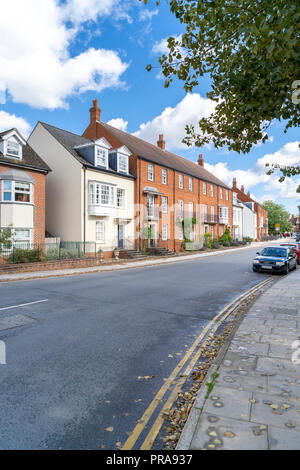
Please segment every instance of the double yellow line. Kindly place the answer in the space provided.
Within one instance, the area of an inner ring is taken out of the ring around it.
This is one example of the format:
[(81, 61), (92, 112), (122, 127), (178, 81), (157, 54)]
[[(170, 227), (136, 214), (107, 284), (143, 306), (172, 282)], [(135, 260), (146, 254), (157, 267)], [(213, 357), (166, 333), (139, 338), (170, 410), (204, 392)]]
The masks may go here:
[[(272, 277), (268, 279), (259, 283), (255, 286), (242, 294), (220, 311), (208, 324), (197, 338), (181, 360), (164, 383), (148, 407), (121, 449), (124, 450), (131, 450), (140, 436), (156, 409), (161, 403), (162, 399), (171, 385), (173, 385), (176, 378), (181, 370), (186, 364), (191, 359), (184, 371), (181, 375), (164, 406), (159, 414), (140, 448), (142, 450), (150, 450), (164, 421), (163, 413), (167, 413), (171, 408), (186, 379), (189, 375), (203, 351), (199, 346), (203, 339), (208, 333), (213, 335), (220, 325), (246, 298), (272, 281)], [(196, 348), (199, 348), (198, 352), (191, 358)]]

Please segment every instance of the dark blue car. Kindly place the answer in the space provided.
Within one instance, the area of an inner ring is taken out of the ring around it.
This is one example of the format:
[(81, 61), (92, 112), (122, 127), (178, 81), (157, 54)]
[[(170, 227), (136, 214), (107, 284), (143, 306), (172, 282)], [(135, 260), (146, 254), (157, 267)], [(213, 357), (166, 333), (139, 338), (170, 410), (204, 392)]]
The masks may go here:
[(269, 272), (278, 272), (286, 274), (291, 270), (296, 269), (297, 265), (297, 259), (296, 254), (292, 249), (288, 247), (276, 246), (270, 246), (272, 247), (267, 247), (262, 250), (261, 253), (257, 253), (257, 256), (253, 260), (253, 271), (256, 272), (264, 271)]

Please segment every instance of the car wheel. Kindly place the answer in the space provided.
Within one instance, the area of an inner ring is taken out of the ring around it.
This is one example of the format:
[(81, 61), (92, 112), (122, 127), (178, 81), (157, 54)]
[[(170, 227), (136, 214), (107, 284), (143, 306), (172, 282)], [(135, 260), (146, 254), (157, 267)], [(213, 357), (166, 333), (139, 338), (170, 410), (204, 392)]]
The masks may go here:
[(289, 272), (289, 265), (288, 263), (283, 272), (284, 275), (287, 275)]
[(252, 268), (253, 272), (258, 272), (258, 270), (254, 268)]

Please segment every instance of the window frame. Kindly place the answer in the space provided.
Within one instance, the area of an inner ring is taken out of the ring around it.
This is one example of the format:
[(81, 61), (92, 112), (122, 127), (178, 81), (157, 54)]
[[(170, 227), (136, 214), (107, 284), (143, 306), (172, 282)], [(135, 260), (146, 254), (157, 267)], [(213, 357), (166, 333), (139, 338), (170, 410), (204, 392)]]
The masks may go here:
[[(118, 153), (117, 156), (117, 171), (120, 173), (124, 174), (128, 174), (129, 172), (129, 160), (128, 156), (127, 156), (123, 154)], [(124, 159), (126, 162), (125, 167), (127, 168), (124, 170), (120, 169), (120, 159)]]
[[(20, 160), (22, 159), (22, 145), (10, 139), (7, 139), (5, 142), (5, 156), (9, 158)], [(13, 153), (9, 153), (8, 147), (9, 149), (9, 144), (13, 144), (18, 146), (18, 155), (16, 155)]]
[[(115, 208), (115, 201), (116, 197), (115, 192), (115, 186), (109, 183), (92, 181), (89, 184), (89, 204), (92, 205), (104, 207), (110, 207)], [(104, 203), (103, 200), (104, 195), (106, 198), (108, 195), (108, 203)], [(109, 188), (106, 194), (103, 190), (104, 185)]]
[[(154, 179), (154, 165), (152, 164), (148, 164), (148, 181), (152, 181), (153, 183)], [(149, 175), (153, 175), (152, 176), (150, 179)]]
[(167, 169), (162, 169), (162, 184), (168, 185), (167, 184), (167, 179), (168, 181), (167, 176)]
[(182, 174), (177, 175), (179, 176), (179, 189), (184, 189), (184, 178)]
[(168, 239), (168, 224), (164, 223), (162, 225), (162, 241), (167, 241)]
[(207, 187), (206, 182), (203, 182), (203, 195), (207, 195)]
[[(34, 204), (34, 198), (33, 183), (19, 181), (17, 180), (7, 180), (3, 179), (1, 182), (1, 202), (6, 203), (23, 204), (30, 205)], [(24, 201), (16, 200), (16, 194), (26, 195), (30, 196), (28, 201)], [(17, 184), (26, 185), (30, 186), (29, 187), (29, 192), (21, 189), (17, 190), (16, 191), (16, 186)], [(5, 193), (10, 193), (11, 197), (10, 199), (5, 199), (4, 196)], [(10, 183), (10, 189), (8, 189), (4, 188), (5, 184), (6, 183)]]
[[(166, 196), (162, 196), (162, 213), (167, 214), (168, 212), (168, 197)], [(165, 211), (164, 209), (165, 207)]]
[[(117, 188), (116, 195), (116, 207), (120, 209), (124, 209), (125, 207), (125, 189), (121, 188)], [(120, 200), (121, 200), (122, 204), (121, 205), (119, 204)], [(120, 199), (120, 192), (122, 195), (122, 197)]]
[[(95, 165), (96, 167), (105, 168), (107, 169), (108, 167), (108, 149), (106, 149), (103, 147), (96, 145), (95, 146)], [(99, 156), (98, 155), (98, 151), (104, 152), (103, 153), (105, 157), (105, 164), (99, 164), (98, 161)]]
[[(101, 220), (102, 221), (96, 221), (95, 228), (95, 237), (96, 243), (99, 243), (104, 244), (105, 242), (105, 221)], [(103, 237), (99, 239), (98, 236), (100, 233), (102, 236)], [(100, 231), (98, 228), (100, 225), (102, 228)]]
[(189, 177), (189, 191), (193, 192), (193, 178), (191, 177)]

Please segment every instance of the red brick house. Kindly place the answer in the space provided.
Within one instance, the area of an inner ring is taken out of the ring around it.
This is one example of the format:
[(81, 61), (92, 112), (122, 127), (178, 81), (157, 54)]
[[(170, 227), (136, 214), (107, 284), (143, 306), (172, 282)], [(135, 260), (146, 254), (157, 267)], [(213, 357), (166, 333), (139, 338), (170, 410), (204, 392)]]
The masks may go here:
[(237, 195), (238, 199), (244, 203), (251, 203), (252, 209), (256, 212), (257, 222), (257, 241), (261, 241), (268, 236), (268, 214), (266, 210), (257, 202), (250, 197), (250, 192), (245, 193), (245, 190), (243, 184), (240, 189), (238, 188), (236, 178), (233, 178), (233, 184), (232, 189)]
[[(204, 168), (204, 156), (200, 155), (197, 164), (166, 150), (166, 144), (161, 133), (155, 146), (141, 139), (101, 121), (101, 110), (98, 105), (98, 100), (93, 100), (93, 106), (90, 110), (90, 124), (83, 133), (83, 137), (94, 140), (105, 138), (114, 149), (124, 145), (130, 150), (130, 171), (136, 176), (135, 189), (136, 219), (140, 222), (136, 224), (137, 249), (141, 249), (145, 240), (145, 228), (148, 247), (162, 247), (172, 251), (181, 250), (184, 238), (189, 239), (196, 245), (206, 232), (210, 232), (213, 239), (222, 235), (227, 225), (232, 227), (232, 190)], [(192, 229), (188, 228), (188, 237), (182, 225), (182, 219), (197, 220)]]
[(24, 247), (31, 247), (34, 243), (42, 244), (45, 240), (45, 178), (50, 169), (47, 165), (28, 144), (17, 129), (12, 129), (0, 133), (0, 227), (5, 228), (10, 227), (12, 230), (15, 244)]

